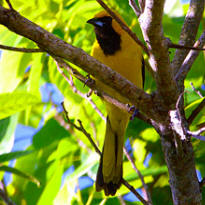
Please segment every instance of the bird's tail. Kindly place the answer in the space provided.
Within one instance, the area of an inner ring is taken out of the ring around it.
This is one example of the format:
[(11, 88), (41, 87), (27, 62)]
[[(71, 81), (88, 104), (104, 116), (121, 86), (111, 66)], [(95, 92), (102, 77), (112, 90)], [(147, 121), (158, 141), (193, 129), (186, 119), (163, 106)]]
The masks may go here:
[(114, 121), (107, 116), (106, 131), (104, 143), (102, 154), (100, 161), (100, 163), (97, 174), (96, 185), (96, 191), (100, 191), (104, 188), (105, 195), (115, 195), (116, 191), (120, 187), (122, 179), (122, 169), (123, 153), (124, 135), (127, 125), (128, 117), (127, 119), (127, 114), (122, 116), (121, 117), (121, 118), (117, 120), (115, 119)]

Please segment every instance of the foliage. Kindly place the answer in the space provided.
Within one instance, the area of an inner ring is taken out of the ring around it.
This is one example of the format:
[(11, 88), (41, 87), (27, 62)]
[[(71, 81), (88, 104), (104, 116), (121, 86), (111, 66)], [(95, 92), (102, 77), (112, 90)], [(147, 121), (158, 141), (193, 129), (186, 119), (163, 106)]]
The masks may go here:
[[(119, 190), (116, 197), (105, 198), (103, 194), (95, 192), (93, 182), (95, 178), (99, 158), (88, 140), (83, 133), (75, 130), (72, 126), (68, 125), (62, 113), (62, 109), (59, 98), (63, 95), (66, 107), (70, 119), (77, 124), (77, 119), (81, 120), (86, 131), (90, 133), (102, 149), (105, 124), (103, 120), (87, 100), (76, 94), (68, 83), (58, 71), (55, 62), (47, 54), (31, 53), (27, 54), (8, 51), (2, 51), (0, 62), (0, 172), (0, 180), (7, 179), (7, 172), (12, 173), (12, 181), (7, 186), (8, 194), (16, 204), (88, 204), (120, 204), (119, 196), (124, 196), (125, 200), (129, 199), (128, 205), (137, 200), (135, 197), (128, 197), (129, 190), (123, 186)], [(94, 39), (93, 29), (85, 22), (90, 18), (101, 8), (94, 0), (42, 0), (32, 0), (28, 1), (18, 0), (12, 2), (13, 7), (27, 18), (71, 44), (81, 48), (89, 53)], [(146, 181), (150, 185), (154, 204), (169, 204), (171, 200), (171, 193), (168, 183), (168, 174), (161, 148), (159, 136), (154, 129), (142, 121), (135, 119), (129, 125), (126, 136), (126, 146)], [(186, 112), (187, 118), (200, 102), (200, 98), (191, 87), (190, 82), (205, 96), (205, 90), (202, 89), (205, 83), (204, 56), (202, 51), (185, 81), (186, 90), (185, 99)], [(173, 6), (164, 16), (163, 23), (165, 35), (170, 38), (173, 42), (177, 43), (184, 16), (176, 16), (174, 11), (180, 7), (182, 13), (187, 10), (187, 4), (182, 5), (179, 1), (174, 1)], [(136, 18), (127, 1), (122, 0), (116, 1), (110, 0), (109, 4), (118, 11), (137, 34), (142, 39)], [(11, 32), (1, 26), (0, 43), (4, 45), (19, 47), (34, 48), (34, 43)], [(16, 148), (17, 129), (20, 124), (35, 128), (32, 133), (32, 141), (26, 148)], [(129, 161), (125, 157), (124, 162), (124, 178), (137, 189), (143, 188), (141, 182)], [(196, 154), (196, 166), (201, 175), (205, 176), (204, 143), (197, 140), (192, 140)], [(202, 110), (192, 124), (191, 129), (196, 130), (205, 120), (204, 111)], [(155, 84), (150, 75), (147, 71), (145, 89), (149, 93), (155, 89)], [(100, 99), (93, 94), (91, 98), (105, 116), (104, 106)], [(74, 86), (82, 93), (87, 93), (88, 89), (77, 80), (73, 79)], [(16, 159), (13, 168), (8, 161)], [(199, 31), (199, 36), (203, 28), (202, 24)], [(171, 56), (174, 51), (170, 48)], [(77, 68), (80, 72), (85, 73)]]

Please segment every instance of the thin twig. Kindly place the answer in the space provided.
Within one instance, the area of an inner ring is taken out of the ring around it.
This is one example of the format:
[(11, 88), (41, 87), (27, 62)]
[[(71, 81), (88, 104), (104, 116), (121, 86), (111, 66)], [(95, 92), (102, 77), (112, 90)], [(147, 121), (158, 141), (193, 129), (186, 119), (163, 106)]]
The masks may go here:
[(196, 94), (198, 94), (200, 98), (203, 98), (203, 95), (200, 93), (201, 92), (197, 90), (194, 86), (192, 82), (190, 84), (194, 92), (195, 90)]
[[(205, 132), (205, 127), (202, 127), (202, 128), (196, 131), (187, 131), (187, 133), (193, 136), (198, 136), (202, 133)], [(205, 136), (204, 137), (205, 139)]]
[(141, 14), (141, 12), (136, 3), (135, 0), (129, 0), (129, 4), (131, 8), (132, 8), (138, 18)]
[(172, 43), (169, 43), (168, 46), (170, 48), (174, 48), (181, 49), (190, 50), (205, 51), (205, 48), (194, 47), (190, 46), (186, 46)]
[(147, 186), (144, 180), (144, 178), (138, 168), (137, 168), (135, 163), (134, 162), (134, 161), (130, 155), (125, 147), (123, 149), (126, 156), (130, 162), (133, 168), (139, 177), (141, 181), (145, 191), (145, 198), (150, 202), (148, 203), (152, 204), (151, 196)]
[(100, 155), (101, 155), (101, 153), (97, 146), (91, 137), (91, 136), (84, 128), (82, 124), (81, 120), (77, 119), (79, 120), (77, 120), (80, 126), (78, 126), (69, 119), (68, 113), (66, 109), (65, 108), (64, 103), (62, 103), (62, 106), (64, 110), (66, 118), (69, 124), (70, 124), (75, 128), (83, 133), (88, 139), (94, 148), (96, 152)]
[(7, 3), (10, 9), (10, 10), (14, 10), (10, 2), (10, 0), (6, 0)]
[(149, 52), (147, 48), (143, 43), (143, 42), (138, 39), (135, 33), (131, 31), (127, 25), (123, 22), (121, 20), (106, 4), (101, 0), (95, 0), (113, 17), (117, 22), (118, 22), (122, 29), (128, 33), (137, 44), (141, 46), (145, 53), (149, 56)]
[(146, 4), (146, 0), (138, 0), (140, 8), (142, 13), (144, 12), (145, 4)]
[(11, 200), (8, 195), (6, 187), (4, 181), (1, 181), (0, 192), (0, 198), (6, 203), (4, 204), (11, 205), (15, 205), (15, 203), (11, 201)]
[(117, 198), (119, 199), (121, 205), (126, 205), (126, 204), (122, 196), (118, 196)]
[(191, 131), (187, 130), (187, 134), (191, 135), (193, 137), (202, 141), (205, 141), (205, 136), (200, 136), (201, 133), (205, 132), (205, 127), (202, 127), (202, 128), (196, 131)]
[(190, 125), (199, 113), (205, 106), (205, 98), (204, 98), (201, 103), (197, 106), (195, 110), (193, 110), (193, 111), (189, 117), (187, 121), (189, 125)]
[(79, 95), (83, 98), (87, 100), (88, 100), (88, 101), (96, 112), (98, 113), (101, 118), (105, 121), (106, 121), (106, 118), (98, 108), (96, 104), (94, 103), (92, 99), (88, 97), (88, 95), (81, 92), (77, 89), (72, 80), (71, 80), (66, 76), (65, 72), (61, 69), (60, 68), (60, 67), (57, 61), (56, 60), (57, 68), (58, 70), (63, 77), (64, 77), (71, 87), (74, 93), (78, 94)]
[(2, 45), (0, 43), (0, 49), (8, 50), (12, 51), (23, 52), (28, 53), (41, 52), (45, 52), (41, 49), (36, 49), (22, 48), (13, 47)]
[[(66, 117), (67, 120), (69, 124), (70, 124), (76, 129), (82, 132), (88, 139), (94, 148), (97, 154), (98, 153), (101, 157), (101, 152), (93, 140), (91, 136), (85, 129), (82, 124), (81, 120), (78, 119), (78, 122), (80, 126), (78, 126), (69, 119), (68, 113), (65, 108), (64, 103), (62, 103), (62, 106), (64, 110)], [(145, 205), (150, 205), (149, 203), (145, 201), (145, 199), (130, 185), (129, 184), (126, 180), (122, 179), (122, 184), (123, 184), (132, 192), (133, 192), (138, 199)]]
[(150, 203), (145, 200), (136, 190), (134, 187), (129, 184), (126, 180), (122, 179), (122, 184), (128, 188), (144, 205), (150, 205)]

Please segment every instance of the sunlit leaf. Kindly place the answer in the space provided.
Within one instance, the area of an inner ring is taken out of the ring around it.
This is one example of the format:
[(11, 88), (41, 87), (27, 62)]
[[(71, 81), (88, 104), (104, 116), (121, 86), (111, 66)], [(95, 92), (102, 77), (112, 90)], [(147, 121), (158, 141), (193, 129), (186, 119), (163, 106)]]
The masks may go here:
[(35, 105), (38, 103), (40, 103), (40, 99), (33, 95), (29, 93), (25, 92), (12, 92), (14, 93), (10, 93), (0, 94), (0, 120), (25, 109), (29, 106)]
[(0, 62), (0, 74), (1, 72), (0, 79), (0, 93), (5, 93), (14, 91), (14, 90), (18, 85), (21, 81), (23, 79), (25, 70), (29, 63), (31, 59), (31, 54), (12, 52), (8, 51), (4, 51), (1, 57)]
[(63, 165), (61, 163), (57, 163), (56, 168), (56, 170), (53, 174), (52, 178), (49, 180), (48, 181), (47, 185), (46, 185), (44, 190), (37, 204), (39, 205), (52, 204), (52, 203), (56, 196), (60, 187), (61, 183), (61, 179), (63, 172)]
[[(18, 116), (17, 115), (13, 115), (15, 116), (8, 117), (4, 119), (0, 120), (0, 154), (6, 153), (11, 151), (12, 147), (13, 147), (14, 139), (14, 132), (17, 125)], [(0, 100), (1, 102), (1, 98)]]

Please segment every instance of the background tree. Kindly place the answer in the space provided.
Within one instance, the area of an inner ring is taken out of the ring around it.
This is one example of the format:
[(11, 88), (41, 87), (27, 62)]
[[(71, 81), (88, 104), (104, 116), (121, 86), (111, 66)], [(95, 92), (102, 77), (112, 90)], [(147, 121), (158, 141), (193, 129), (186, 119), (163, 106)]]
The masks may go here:
[[(0, 34), (1, 48), (8, 51), (2, 51), (0, 65), (0, 143), (1, 180), (0, 195), (5, 204), (30, 204), (120, 204), (131, 203), (128, 192), (132, 192), (140, 200), (139, 204), (173, 204), (198, 204), (203, 204), (202, 197), (204, 180), (200, 177), (205, 175), (203, 140), (204, 122), (204, 79), (205, 75), (203, 51), (186, 49), (193, 46), (201, 49), (205, 42), (205, 35), (203, 17), (205, 0), (191, 0), (190, 4), (182, 4), (178, 1), (172, 1), (172, 6), (168, 5), (164, 8), (165, 0), (160, 0), (130, 1), (109, 1), (109, 6), (115, 8), (131, 26), (132, 30), (145, 44), (144, 48), (147, 65), (145, 91), (141, 90), (115, 72), (86, 54), (90, 52), (94, 37), (93, 31), (85, 22), (101, 9), (100, 4), (107, 9), (105, 5), (99, 0), (60, 1), (56, 0), (32, 1), (20, 1), (10, 2), (1, 1), (0, 18), (1, 30)], [(137, 115), (140, 120), (135, 118), (130, 122), (125, 145), (124, 176), (123, 185), (114, 198), (105, 198), (102, 193), (96, 193), (93, 187), (99, 156), (98, 146), (102, 148), (105, 116), (104, 105), (94, 93), (88, 97), (89, 87), (101, 97), (132, 113), (129, 108), (97, 88), (92, 80), (86, 77), (87, 73), (106, 83), (128, 99), (134, 105), (141, 111)], [(67, 115), (63, 117), (61, 102), (63, 97)], [(185, 48), (174, 50), (178, 41)], [(12, 173), (12, 182), (8, 184), (8, 172)], [(22, 139), (22, 133), (27, 141), (19, 145)], [(139, 42), (135, 35), (131, 33), (134, 39)], [(15, 163), (8, 161), (16, 159)]]

